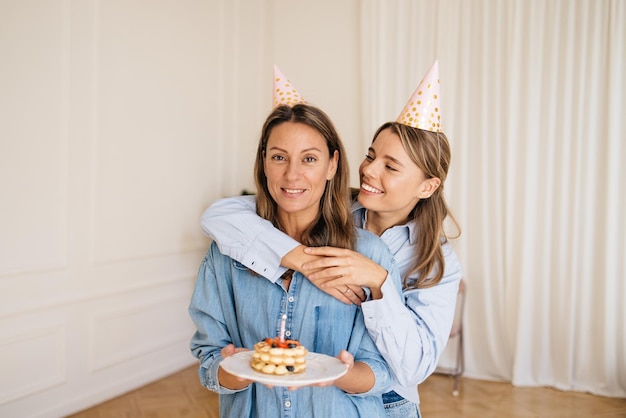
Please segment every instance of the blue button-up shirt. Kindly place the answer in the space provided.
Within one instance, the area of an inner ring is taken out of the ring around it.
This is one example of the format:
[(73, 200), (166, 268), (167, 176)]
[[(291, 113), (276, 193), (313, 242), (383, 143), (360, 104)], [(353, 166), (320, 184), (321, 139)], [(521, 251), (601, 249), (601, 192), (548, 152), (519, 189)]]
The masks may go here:
[[(462, 273), (459, 261), (450, 243), (444, 243), (442, 247), (445, 260), (444, 278), (438, 285), (428, 288), (397, 291), (395, 284), (385, 282), (382, 288), (383, 296), (380, 300), (371, 300), (362, 304), (366, 328), (389, 365), (397, 382), (393, 389), (407, 399), (419, 403), (417, 385), (426, 379), (435, 369), (449, 337), (456, 305), (456, 296)], [(219, 200), (206, 210), (201, 219), (201, 225), (205, 233), (218, 243), (220, 250), (270, 280), (278, 278), (286, 269), (280, 265), (283, 256), (300, 244), (274, 227), (271, 223), (256, 215), (256, 201), (254, 196), (243, 196)], [(389, 228), (381, 236), (393, 255), (400, 274), (404, 277), (414, 264), (413, 258), (416, 251), (414, 236), (415, 222)], [(356, 226), (366, 227), (367, 210), (355, 202), (353, 209)]]
[[(366, 330), (361, 309), (356, 306), (342, 303), (316, 288), (299, 272), (294, 273), (289, 289), (285, 289), (280, 279), (272, 281), (263, 279), (243, 265), (220, 253), (214, 242), (201, 265), (189, 310), (197, 330), (191, 341), (191, 351), (200, 361), (200, 380), (205, 387), (220, 394), (220, 415), (227, 417), (385, 417), (380, 395), (391, 388), (393, 378), (389, 369)], [(269, 388), (262, 384), (255, 383), (237, 392), (220, 386), (217, 371), (222, 358), (220, 352), (226, 344), (252, 349), (256, 342), (279, 334), (283, 314), (287, 314), (286, 331), (291, 338), (297, 339), (311, 351), (335, 357), (344, 349), (352, 353), (356, 361), (366, 363), (375, 374), (375, 385), (369, 392), (360, 394), (348, 394), (335, 386), (323, 387), (304, 387), (294, 391), (279, 387)], [(356, 249), (391, 271), (397, 268), (386, 245), (375, 235), (359, 229)]]

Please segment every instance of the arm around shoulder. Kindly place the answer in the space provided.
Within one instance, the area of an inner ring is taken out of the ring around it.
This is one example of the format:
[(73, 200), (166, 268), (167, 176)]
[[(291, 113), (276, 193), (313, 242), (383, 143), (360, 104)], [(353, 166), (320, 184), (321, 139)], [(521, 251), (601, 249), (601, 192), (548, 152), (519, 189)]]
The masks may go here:
[(274, 227), (272, 223), (256, 215), (256, 200), (254, 196), (238, 196), (218, 200), (205, 211), (201, 218), (201, 226), (206, 235), (213, 239), (217, 244), (221, 253), (234, 259), (262, 276), (275, 281), (286, 269), (281, 266), (281, 259), (290, 251), (297, 247), (299, 243)]

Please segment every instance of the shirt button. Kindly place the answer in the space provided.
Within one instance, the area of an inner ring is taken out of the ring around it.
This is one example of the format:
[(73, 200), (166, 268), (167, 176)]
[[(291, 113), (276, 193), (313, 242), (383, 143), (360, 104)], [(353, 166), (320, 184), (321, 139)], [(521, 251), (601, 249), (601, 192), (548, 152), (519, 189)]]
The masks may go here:
[(290, 331), (286, 331), (285, 334), (287, 337), (291, 336), (291, 332)]
[(288, 302), (294, 302), (294, 300), (295, 300), (293, 296), (291, 296), (288, 298)]
[(291, 406), (291, 402), (289, 401), (285, 401), (284, 405), (286, 408), (290, 408)]

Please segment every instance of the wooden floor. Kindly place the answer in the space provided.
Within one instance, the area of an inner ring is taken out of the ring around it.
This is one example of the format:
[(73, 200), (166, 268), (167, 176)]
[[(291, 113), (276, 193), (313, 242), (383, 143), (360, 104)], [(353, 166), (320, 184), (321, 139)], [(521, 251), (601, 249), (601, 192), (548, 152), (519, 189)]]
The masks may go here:
[[(547, 388), (518, 388), (506, 383), (500, 383), (461, 378), (460, 396), (452, 397), (452, 380), (449, 376), (433, 375), (420, 386), (422, 418), (448, 418), (452, 417), (477, 418), (585, 418), (594, 417), (609, 418), (626, 417), (626, 399), (605, 398), (577, 392), (565, 392)], [(198, 380), (196, 367), (192, 367), (122, 396), (71, 416), (73, 418), (114, 418), (118, 417), (183, 418), (219, 418), (217, 395), (201, 387)]]

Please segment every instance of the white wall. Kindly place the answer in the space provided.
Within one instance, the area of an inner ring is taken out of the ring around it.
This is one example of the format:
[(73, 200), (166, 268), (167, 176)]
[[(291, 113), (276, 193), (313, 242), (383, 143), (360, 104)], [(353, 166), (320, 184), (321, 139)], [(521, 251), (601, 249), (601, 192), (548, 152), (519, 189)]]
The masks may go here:
[(323, 1), (113, 0), (0, 0), (0, 389), (0, 417), (55, 417), (75, 412), (195, 363), (187, 348), (193, 328), (186, 311), (199, 261), (210, 242), (200, 233), (198, 218), (211, 201), (253, 186), (251, 166), (261, 124), (270, 109), (271, 69), (275, 62), (309, 101), (320, 106), (332, 116), (348, 147), (354, 180), (363, 149), (358, 96), (358, 1), (342, 2)]

